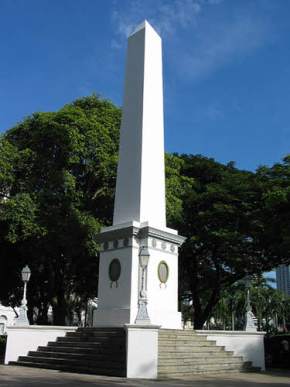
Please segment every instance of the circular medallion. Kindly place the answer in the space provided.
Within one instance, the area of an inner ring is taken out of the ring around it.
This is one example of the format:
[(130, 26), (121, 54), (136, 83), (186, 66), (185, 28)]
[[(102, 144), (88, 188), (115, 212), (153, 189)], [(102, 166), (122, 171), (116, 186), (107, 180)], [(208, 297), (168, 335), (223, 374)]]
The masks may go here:
[(168, 282), (169, 272), (169, 268), (166, 262), (165, 261), (161, 261), (158, 266), (158, 277), (161, 283), (162, 284), (166, 284), (167, 280)]
[(119, 244), (118, 240), (114, 240), (113, 245), (116, 250), (118, 248), (118, 244)]
[(157, 246), (157, 242), (156, 239), (153, 238), (152, 241), (152, 246), (155, 248)]
[(107, 241), (103, 243), (105, 244), (102, 246), (104, 246), (104, 250), (107, 250), (109, 246), (109, 245)]
[(119, 260), (118, 259), (114, 259), (110, 262), (109, 269), (109, 277), (112, 283), (115, 282), (117, 282), (119, 280), (121, 272), (121, 264)]
[(170, 247), (171, 252), (175, 252), (175, 245), (173, 244), (171, 244)]

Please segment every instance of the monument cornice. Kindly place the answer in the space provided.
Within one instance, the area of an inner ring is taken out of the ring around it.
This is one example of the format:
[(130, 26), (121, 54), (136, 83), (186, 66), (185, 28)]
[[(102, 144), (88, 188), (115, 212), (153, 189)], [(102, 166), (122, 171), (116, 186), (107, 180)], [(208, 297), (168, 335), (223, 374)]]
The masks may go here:
[(158, 229), (150, 226), (146, 226), (141, 228), (134, 226), (128, 226), (128, 227), (113, 229), (106, 231), (106, 229), (100, 233), (96, 236), (97, 242), (101, 243), (123, 238), (135, 237), (139, 239), (144, 239), (149, 237), (156, 238), (168, 242), (174, 243), (179, 246), (182, 245), (186, 238), (177, 234), (171, 233), (167, 231)]
[(186, 238), (177, 234), (174, 234), (164, 230), (162, 230), (148, 226), (144, 227), (139, 230), (138, 237), (141, 239), (148, 237), (156, 238), (162, 240), (174, 243), (180, 246), (181, 245), (183, 244)]

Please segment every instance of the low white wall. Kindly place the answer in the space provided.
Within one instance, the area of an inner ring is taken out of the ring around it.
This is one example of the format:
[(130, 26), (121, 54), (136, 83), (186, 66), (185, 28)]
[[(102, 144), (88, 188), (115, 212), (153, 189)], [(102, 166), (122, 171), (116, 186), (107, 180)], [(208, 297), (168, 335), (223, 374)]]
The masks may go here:
[(158, 354), (158, 331), (161, 326), (147, 325), (143, 326), (125, 324), (125, 327), (127, 331), (127, 378), (132, 378), (157, 379)]
[(29, 351), (33, 351), (37, 350), (38, 346), (46, 346), (49, 341), (55, 341), (57, 337), (62, 337), (68, 332), (74, 332), (78, 327), (45, 326), (41, 326), (33, 325), (32, 326), (22, 327), (7, 327), (7, 341), (5, 357), (5, 364), (7, 364), (11, 361), (17, 361), (19, 356), (26, 356)]
[(218, 346), (224, 346), (227, 351), (233, 351), (235, 355), (242, 356), (245, 361), (252, 361), (253, 366), (260, 367), (263, 371), (265, 368), (264, 341), (265, 332), (257, 332), (235, 331), (218, 331), (202, 330), (198, 330), (195, 332), (199, 335), (206, 335), (208, 340), (214, 340)]

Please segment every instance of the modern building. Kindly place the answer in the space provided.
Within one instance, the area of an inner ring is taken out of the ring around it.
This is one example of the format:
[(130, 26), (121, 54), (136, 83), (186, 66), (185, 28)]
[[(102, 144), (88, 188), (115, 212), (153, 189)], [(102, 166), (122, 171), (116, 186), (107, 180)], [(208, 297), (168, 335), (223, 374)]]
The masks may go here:
[(285, 265), (281, 265), (276, 268), (276, 273), (277, 289), (287, 295), (290, 295), (290, 266)]

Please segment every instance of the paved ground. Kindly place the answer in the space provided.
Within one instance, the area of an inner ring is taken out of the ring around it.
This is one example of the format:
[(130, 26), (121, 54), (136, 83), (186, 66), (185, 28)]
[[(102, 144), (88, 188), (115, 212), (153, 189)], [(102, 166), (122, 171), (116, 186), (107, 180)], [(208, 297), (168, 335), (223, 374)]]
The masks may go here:
[(117, 386), (141, 387), (145, 386), (152, 387), (182, 386), (203, 387), (283, 387), (290, 385), (290, 372), (271, 372), (256, 374), (238, 374), (210, 376), (197, 376), (189, 380), (152, 381), (144, 380), (129, 380), (122, 378), (116, 378), (90, 375), (86, 375), (58, 372), (59, 371), (28, 368), (24, 367), (0, 366), (0, 387), (49, 387), (53, 386), (68, 387), (119, 387)]

